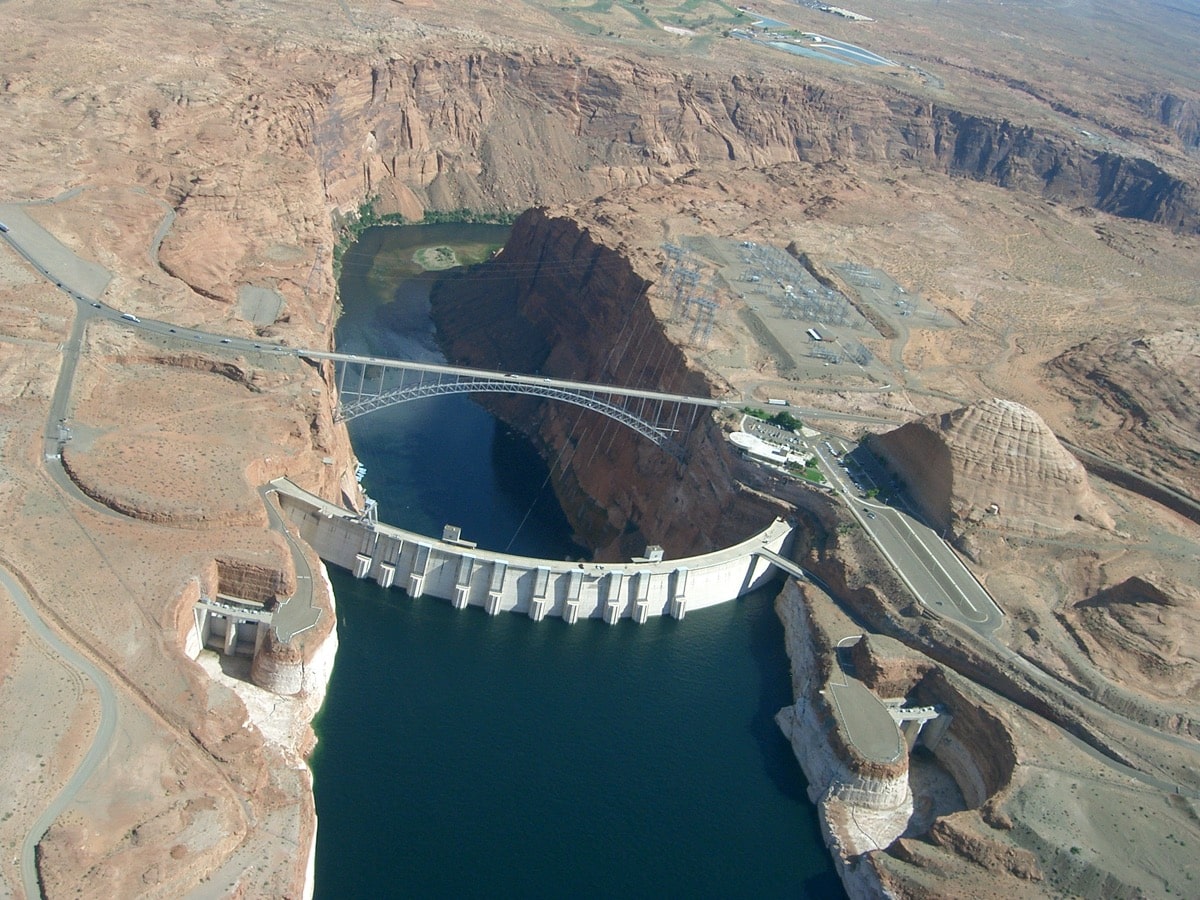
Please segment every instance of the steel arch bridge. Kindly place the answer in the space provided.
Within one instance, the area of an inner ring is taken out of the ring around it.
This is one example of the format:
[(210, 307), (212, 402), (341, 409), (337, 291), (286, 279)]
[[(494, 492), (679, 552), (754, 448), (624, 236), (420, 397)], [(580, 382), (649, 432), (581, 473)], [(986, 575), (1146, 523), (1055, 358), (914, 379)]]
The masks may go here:
[(327, 359), (334, 362), (337, 393), (336, 420), (347, 421), (380, 409), (417, 399), (464, 393), (501, 393), (528, 396), (568, 403), (605, 416), (631, 429), (681, 461), (684, 456), (684, 447), (701, 409), (723, 407), (721, 400), (517, 374), (335, 353), (305, 351), (302, 355), (312, 359)]

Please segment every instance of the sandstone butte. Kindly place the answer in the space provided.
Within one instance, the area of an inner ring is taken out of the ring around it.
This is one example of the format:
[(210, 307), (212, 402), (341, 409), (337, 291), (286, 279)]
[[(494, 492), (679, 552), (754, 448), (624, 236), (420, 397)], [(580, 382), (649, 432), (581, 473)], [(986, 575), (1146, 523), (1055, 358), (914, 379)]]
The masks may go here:
[(1090, 486), (1084, 466), (1065, 449), (1037, 413), (1014, 402), (994, 398), (964, 408), (914, 421), (875, 439), (880, 453), (907, 484), (928, 518), (939, 528), (951, 529), (960, 541), (970, 526), (1001, 513), (999, 499), (1003, 497), (1005, 519), (1014, 524), (1053, 533), (1065, 530), (1071, 520), (1085, 521), (1102, 528), (1114, 528), (1114, 522)]
[[(786, 628), (797, 703), (778, 716), (804, 768), (842, 881), (853, 896), (1184, 896), (1197, 893), (1198, 521), (1200, 337), (1196, 325), (1200, 219), (1200, 105), (1192, 11), (1143, 0), (1078, 7), (857, 4), (858, 21), (794, 4), (763, 2), (755, 12), (870, 49), (897, 65), (847, 67), (775, 50), (726, 5), (271, 0), (151, 5), (9, 0), (0, 5), (0, 201), (112, 275), (102, 298), (112, 308), (190, 328), (306, 348), (328, 346), (336, 313), (334, 259), (357, 215), (525, 214), (500, 260), (519, 288), (488, 314), (509, 327), (474, 333), (461, 296), (440, 305), (444, 338), (456, 357), (517, 365), (536, 351), (547, 373), (585, 372), (631, 383), (646, 376), (632, 357), (604, 369), (626, 321), (656, 350), (662, 384), (877, 418), (880, 445), (929, 517), (943, 523), (1005, 615), (991, 641), (926, 613), (844, 508), (798, 484), (779, 484), (728, 452), (719, 420), (697, 433), (684, 477), (630, 436), (620, 435), (587, 467), (563, 472), (556, 488), (603, 560), (652, 539), (673, 553), (709, 548), (784, 508), (800, 523), (794, 555), (831, 593), (789, 580), (776, 605)], [(83, 334), (70, 394), (61, 483), (44, 451), (53, 394), (80, 306), (6, 248), (0, 257), (0, 561), (33, 608), (29, 619), (5, 596), (0, 621), (0, 895), (301, 896), (310, 888), (315, 819), (306, 757), (335, 644), (333, 599), (315, 578), (319, 625), (285, 645), (268, 642), (243, 680), (228, 678), (194, 640), (193, 603), (222, 589), (272, 603), (297, 588), (290, 546), (269, 524), (257, 487), (282, 474), (336, 502), (358, 503), (348, 436), (332, 419), (330, 373), (290, 357), (222, 351), (92, 318)], [(817, 364), (736, 274), (742, 241), (792, 254), (823, 285), (846, 293), (863, 319), (861, 366)], [(935, 744), (884, 762), (863, 752), (829, 696), (844, 690), (946, 712)], [(679, 310), (664, 244), (683, 247), (720, 295), (707, 337)], [(569, 433), (553, 408), (497, 407), (551, 453)], [(865, 301), (845, 260), (886, 275), (908, 291), (907, 307)], [(813, 414), (813, 425), (857, 439), (863, 427)], [(75, 782), (98, 734), (110, 735), (90, 776)], [(34, 825), (65, 787), (65, 804), (42, 835)], [(28, 881), (21, 856), (32, 830), (38, 872)], [(40, 622), (68, 649), (44, 643)]]

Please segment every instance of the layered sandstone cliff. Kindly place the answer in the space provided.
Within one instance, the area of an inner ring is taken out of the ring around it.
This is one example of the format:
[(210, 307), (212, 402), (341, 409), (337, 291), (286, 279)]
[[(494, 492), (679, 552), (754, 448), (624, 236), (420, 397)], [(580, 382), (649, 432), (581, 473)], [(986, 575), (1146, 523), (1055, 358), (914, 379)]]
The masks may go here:
[(784, 625), (786, 645), (791, 663), (794, 704), (781, 710), (775, 719), (790, 742), (807, 781), (809, 798), (817, 805), (822, 835), (845, 887), (852, 897), (880, 896), (884, 891), (869, 852), (887, 847), (903, 833), (913, 809), (906, 752), (892, 764), (881, 764), (862, 758), (848, 738), (829, 683), (834, 667), (834, 648), (827, 633), (814, 622), (798, 583), (790, 580), (776, 601), (776, 611)]
[(1111, 518), (1090, 488), (1084, 467), (1065, 450), (1040, 417), (1030, 409), (1010, 401), (994, 399), (909, 423), (872, 441), (872, 445), (900, 477), (925, 515), (939, 527), (961, 535), (968, 526), (990, 520), (1014, 529), (1063, 530), (1079, 519), (1104, 528), (1114, 527)]
[[(1002, 885), (1022, 896), (1045, 896), (1040, 858), (1012, 835), (1013, 823), (1006, 809), (1011, 798), (1018, 759), (1012, 724), (983, 702), (976, 688), (929, 659), (879, 635), (864, 634), (816, 589), (790, 580), (776, 601), (791, 664), (795, 703), (779, 712), (777, 721), (790, 742), (809, 783), (809, 794), (818, 807), (822, 833), (850, 897), (905, 897), (944, 896), (944, 878), (956, 878), (956, 895), (982, 896)], [(842, 688), (849, 681), (860, 683), (864, 701), (874, 696), (904, 699), (906, 706), (931, 707), (938, 713), (915, 738), (918, 748), (905, 747), (898, 759), (885, 763), (865, 757), (853, 738), (864, 734), (862, 711), (852, 709)]]
[[(888, 90), (763, 69), (755, 62), (692, 57), (683, 67), (630, 52), (629, 43), (548, 49), (482, 32), (426, 29), (408, 17), (431, 3), (196, 4), (183, 8), (71, 3), (47, 4), (7, 2), (0, 104), (7, 128), (0, 179), (8, 198), (46, 198), (83, 186), (84, 194), (38, 215), (71, 210), (50, 230), (117, 273), (107, 303), (161, 320), (313, 347), (326, 340), (333, 298), (328, 203), (345, 211), (378, 194), (380, 209), (416, 217), (428, 208), (523, 209), (529, 204), (589, 197), (623, 184), (671, 180), (700, 164), (727, 171), (779, 161), (848, 159), (952, 173), (1193, 231), (1197, 228), (1195, 179), (1122, 150), (1079, 144), (1071, 135)], [(151, 367), (110, 365), (117, 355), (95, 354), (101, 370), (87, 388), (112, 400), (75, 409), (76, 441), (68, 452), (83, 473), (89, 439), (121, 477), (95, 463), (81, 481), (107, 481), (106, 499), (143, 512), (141, 520), (87, 522), (89, 540), (79, 541), (77, 510), (68, 513), (20, 448), (39, 434), (72, 304), (6, 271), (6, 308), (35, 330), (5, 361), (4, 551), (78, 640), (129, 680), (121, 685), (123, 751), (77, 816), (49, 833), (41, 857), (47, 893), (87, 888), (113, 896), (181, 894), (211, 875), (214, 890), (278, 896), (300, 894), (300, 861), (312, 837), (309, 783), (247, 725), (245, 704), (188, 667), (170, 645), (180, 586), (218, 552), (263, 543), (253, 486), (288, 471), (331, 496), (346, 488), (349, 450), (311, 373), (257, 396), (230, 381), (200, 409), (195, 395), (212, 389), (164, 364), (167, 383), (155, 388), (142, 377)], [(594, 421), (584, 441), (563, 417), (536, 423), (555, 445), (612, 457), (604, 476), (568, 463), (566, 504), (599, 545), (636, 551), (663, 524), (670, 544), (716, 539), (739, 525), (716, 446), (693, 458), (691, 490), (674, 493), (660, 463), (650, 461), (636, 484), (625, 483), (640, 451)], [(234, 305), (244, 285), (276, 293), (283, 303), (273, 323), (251, 321)], [(1190, 142), (1189, 116), (1164, 101), (1160, 117)], [(571, 355), (593, 363), (600, 351), (566, 328)], [(600, 309), (614, 302), (580, 276), (557, 287), (586, 290)], [(446, 8), (455, 28), (471, 28), (473, 8)], [(169, 506), (187, 466), (196, 472), (181, 503)], [(140, 408), (135, 422), (112, 413), (134, 395)], [(551, 264), (529, 278), (549, 284), (557, 279)], [(35, 803), (50, 797), (48, 781), (28, 791)], [(146, 439), (133, 453), (121, 430)], [(506, 13), (489, 3), (486, 22)]]
[(426, 56), (351, 67), (330, 87), (312, 98), (313, 120), (296, 117), (292, 125), (319, 165), (328, 197), (345, 211), (355, 208), (363, 197), (378, 196), (381, 209), (417, 219), (425, 209), (521, 209), (532, 203), (553, 203), (595, 196), (621, 186), (677, 177), (695, 166), (763, 167), (779, 163), (854, 159), (907, 166), (972, 178), (1055, 200), (1158, 223), (1189, 233), (1200, 230), (1200, 195), (1192, 181), (1149, 160), (1083, 144), (1063, 134), (866, 85), (828, 82), (813, 74), (729, 73), (719, 67), (682, 74), (652, 59), (591, 59), (546, 52), (475, 50), (460, 54)]

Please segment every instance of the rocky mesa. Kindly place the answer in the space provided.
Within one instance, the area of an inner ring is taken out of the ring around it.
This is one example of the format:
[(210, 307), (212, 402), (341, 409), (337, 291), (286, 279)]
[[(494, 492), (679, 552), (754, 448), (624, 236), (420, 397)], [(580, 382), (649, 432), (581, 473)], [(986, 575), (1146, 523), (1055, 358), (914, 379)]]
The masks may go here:
[(1111, 530), (1113, 522), (1099, 498), (1091, 491), (1086, 470), (1062, 445), (1037, 413), (1013, 401), (993, 399), (913, 422), (875, 438), (873, 443), (932, 522), (961, 539), (972, 529), (993, 520), (1012, 530), (1059, 531), (1070, 529), (1076, 520)]
[[(941, 763), (964, 802), (932, 805), (858, 865), (894, 895), (937, 896), (966, 872), (979, 895), (1044, 891), (1099, 896), (1176, 892), (1191, 862), (1165, 835), (1195, 837), (1192, 801), (1143, 785), (1195, 777), (1194, 692), (1151, 682), (1193, 683), (1190, 647), (1161, 637), (1194, 621), (1195, 525), (1138, 492), (1083, 475), (1044, 424), (1184, 492), (1194, 491), (1194, 292), (1200, 211), (1190, 13), (1157, 4), (1096, 2), (1084, 55), (1072, 7), (863, 8), (876, 24), (841, 21), (824, 11), (768, 2), (768, 14), (877, 47), (900, 62), (877, 70), (819, 63), (744, 36), (744, 17), (716, 4), (523, 4), (292, 0), (174, 5), (6, 0), (0, 40), (0, 199), (106, 274), (103, 304), (177, 330), (137, 335), (72, 297), (15, 253), (0, 253), (0, 546), (36, 617), (0, 609), (3, 730), (0, 894), (303, 896), (309, 889), (315, 813), (303, 757), (334, 643), (332, 598), (316, 583), (322, 625), (230, 680), (194, 631), (199, 597), (262, 577), (281, 598), (297, 583), (296, 558), (256, 492), (270, 478), (288, 474), (331, 499), (354, 504), (352, 449), (332, 414), (330, 372), (286, 351), (330, 344), (337, 246), (360, 210), (418, 220), (427, 212), (526, 213), (496, 267), (512, 266), (516, 287), (492, 306), (469, 288), (438, 306), (447, 345), (461, 359), (763, 401), (782, 396), (833, 436), (920, 419), (882, 438), (930, 517), (965, 537), (997, 534), (972, 571), (1009, 609), (997, 646), (980, 646), (929, 618), (823, 491), (750, 471), (728, 453), (720, 423), (697, 422), (685, 472), (599, 420), (516, 404), (497, 405), (555, 459), (559, 499), (599, 557), (718, 544), (790, 502), (803, 522), (797, 553), (860, 620), (909, 647), (868, 639), (852, 661), (873, 688), (956, 709)], [(866, 322), (852, 347), (865, 366), (825, 364), (756, 323), (737, 254), (743, 241), (799, 250)], [(721, 298), (710, 341), (672, 311), (664, 243), (692, 252)], [(914, 298), (910, 316), (864, 296), (832, 267), (846, 262), (890, 272)], [(34, 827), (116, 715), (112, 748), (47, 831)], [(95, 686), (37, 639), (38, 622), (96, 663), (103, 677)], [(274, 356), (192, 346), (181, 330), (270, 343)], [(835, 731), (827, 704), (813, 696), (800, 741)], [(826, 683), (837, 671), (795, 642), (795, 667)], [(52, 415), (59, 375), (77, 357), (65, 422)], [(872, 772), (902, 796), (932, 796), (900, 782), (897, 768)], [(22, 847), (37, 848), (35, 877), (21, 867)], [(252, 689), (256, 677), (295, 701)], [(843, 803), (830, 828), (857, 814)]]

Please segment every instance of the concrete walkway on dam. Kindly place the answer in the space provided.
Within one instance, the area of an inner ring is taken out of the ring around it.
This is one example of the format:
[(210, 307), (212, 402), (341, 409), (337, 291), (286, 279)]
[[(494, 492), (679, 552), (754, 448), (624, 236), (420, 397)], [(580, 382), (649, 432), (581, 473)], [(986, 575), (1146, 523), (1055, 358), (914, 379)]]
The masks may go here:
[(657, 548), (648, 548), (646, 557), (623, 563), (595, 563), (529, 558), (480, 549), (470, 542), (458, 539), (452, 528), (440, 539), (371, 521), (316, 496), (283, 478), (270, 483), (284, 515), (322, 558), (364, 579), (371, 578), (384, 587), (401, 586), (414, 598), (428, 595), (449, 600), (455, 607), (482, 606), (490, 615), (505, 611), (522, 612), (537, 620), (553, 614), (572, 624), (582, 618), (601, 618), (612, 625), (624, 617), (642, 623), (652, 616), (669, 615), (680, 620), (687, 612), (735, 599), (769, 582), (785, 556), (793, 527), (778, 518), (759, 533), (735, 545), (696, 556), (668, 561)]

